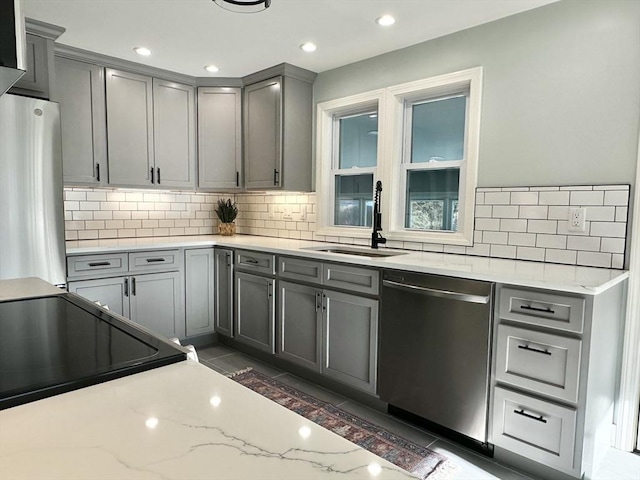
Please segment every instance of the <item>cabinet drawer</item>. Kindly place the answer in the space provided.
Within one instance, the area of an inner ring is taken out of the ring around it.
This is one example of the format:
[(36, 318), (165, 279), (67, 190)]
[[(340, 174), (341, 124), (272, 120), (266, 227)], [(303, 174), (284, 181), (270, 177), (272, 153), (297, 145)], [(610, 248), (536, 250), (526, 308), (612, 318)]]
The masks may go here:
[(67, 258), (68, 277), (96, 277), (114, 274), (125, 273), (128, 271), (128, 258), (126, 253), (116, 253), (112, 254), (87, 255), (81, 256), (71, 256)]
[(379, 272), (375, 270), (338, 264), (323, 264), (323, 284), (327, 286), (375, 295), (377, 295), (379, 290)]
[(280, 277), (320, 284), (322, 281), (322, 263), (320, 262), (305, 260), (289, 257), (279, 257), (279, 273)]
[(496, 380), (529, 389), (536, 392), (572, 402), (577, 402), (579, 379), (579, 371), (582, 341), (576, 339), (538, 332), (506, 325), (499, 325), (498, 330), (496, 370)]
[(179, 268), (179, 250), (166, 250), (164, 251), (157, 251), (135, 252), (129, 254), (130, 271), (134, 272), (147, 271), (170, 270), (174, 270)]
[(508, 287), (501, 288), (499, 304), (499, 316), (504, 319), (533, 324), (574, 332), (582, 333), (585, 305), (585, 300), (580, 297), (567, 296), (550, 293), (516, 289)]
[(236, 250), (236, 269), (248, 271), (255, 273), (260, 273), (268, 275), (275, 275), (275, 255), (251, 251), (250, 251)]
[(574, 468), (573, 462), (576, 424), (576, 410), (537, 399), (496, 387), (493, 404), (493, 417), (492, 442), (496, 445), (526, 457), (554, 468), (570, 471)]

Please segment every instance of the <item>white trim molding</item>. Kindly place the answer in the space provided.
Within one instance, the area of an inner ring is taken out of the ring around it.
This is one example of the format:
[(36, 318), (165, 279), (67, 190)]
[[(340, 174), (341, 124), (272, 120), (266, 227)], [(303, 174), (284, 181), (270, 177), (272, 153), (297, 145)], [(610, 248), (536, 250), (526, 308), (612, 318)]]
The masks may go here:
[(617, 434), (614, 446), (620, 450), (629, 451), (640, 448), (640, 427), (638, 423), (638, 419), (640, 404), (640, 138), (639, 136), (638, 156), (636, 170), (636, 179), (634, 187), (633, 217), (631, 239), (629, 269), (630, 275), (628, 285), (627, 306), (620, 385), (619, 408), (617, 423)]

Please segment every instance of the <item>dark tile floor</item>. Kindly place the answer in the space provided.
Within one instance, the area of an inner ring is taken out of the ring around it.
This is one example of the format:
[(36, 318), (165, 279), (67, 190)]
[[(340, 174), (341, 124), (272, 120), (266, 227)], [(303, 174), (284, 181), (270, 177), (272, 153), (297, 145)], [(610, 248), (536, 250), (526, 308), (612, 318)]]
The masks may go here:
[[(338, 406), (343, 409), (394, 433), (446, 456), (457, 466), (451, 480), (536, 480), (531, 477), (523, 475), (497, 463), (492, 460), (389, 415), (370, 408), (336, 393), (306, 381), (300, 378), (266, 364), (249, 356), (222, 345), (198, 349), (198, 355), (201, 363), (222, 374), (231, 373), (249, 367), (315, 397)], [(618, 451), (611, 449), (594, 480), (640, 480), (640, 456)]]

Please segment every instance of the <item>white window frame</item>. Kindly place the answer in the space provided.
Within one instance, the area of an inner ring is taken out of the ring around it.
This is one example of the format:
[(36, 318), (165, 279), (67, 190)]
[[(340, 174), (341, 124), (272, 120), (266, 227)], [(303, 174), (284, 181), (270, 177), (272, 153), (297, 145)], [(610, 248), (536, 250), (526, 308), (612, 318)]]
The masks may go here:
[[(386, 88), (386, 124), (378, 128), (380, 132), (389, 133), (390, 137), (386, 143), (387, 147), (382, 156), (388, 162), (384, 166), (387, 173), (385, 180), (391, 191), (390, 200), (382, 205), (383, 213), (383, 233), (389, 240), (459, 245), (472, 245), (475, 207), (475, 191), (477, 184), (482, 78), (482, 66), (470, 69)], [(428, 99), (444, 98), (455, 95), (465, 91), (468, 96), (465, 126), (464, 158), (458, 161), (411, 164), (410, 120), (411, 106)], [(458, 231), (430, 231), (405, 228), (406, 180), (408, 170), (440, 169), (449, 167), (459, 167), (460, 171), (458, 214)]]
[[(380, 133), (380, 126), (384, 119), (384, 90), (381, 89), (318, 104), (317, 118), (316, 180), (318, 197), (317, 226), (316, 233), (320, 235), (340, 237), (371, 238), (371, 227), (347, 226), (338, 226), (334, 225), (335, 201), (335, 175), (350, 175), (373, 174), (373, 189), (382, 176), (381, 154), (384, 138)], [(366, 111), (377, 110), (378, 118), (377, 157), (376, 167), (337, 169), (339, 146), (335, 134), (336, 128), (339, 118)]]

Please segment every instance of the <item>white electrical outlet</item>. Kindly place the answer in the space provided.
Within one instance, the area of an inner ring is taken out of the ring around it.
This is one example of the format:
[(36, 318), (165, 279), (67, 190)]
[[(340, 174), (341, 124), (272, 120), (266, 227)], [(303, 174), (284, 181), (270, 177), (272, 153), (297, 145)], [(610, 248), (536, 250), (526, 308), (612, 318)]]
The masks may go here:
[(284, 205), (282, 212), (282, 218), (285, 219), (292, 219), (292, 211), (290, 206), (288, 205)]
[(569, 208), (568, 229), (569, 231), (580, 232), (585, 232), (586, 226), (586, 208), (575, 207), (577, 208)]

